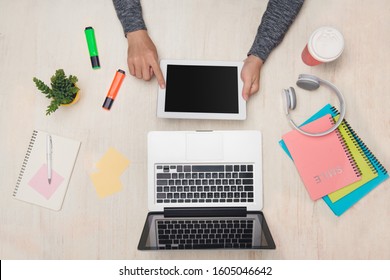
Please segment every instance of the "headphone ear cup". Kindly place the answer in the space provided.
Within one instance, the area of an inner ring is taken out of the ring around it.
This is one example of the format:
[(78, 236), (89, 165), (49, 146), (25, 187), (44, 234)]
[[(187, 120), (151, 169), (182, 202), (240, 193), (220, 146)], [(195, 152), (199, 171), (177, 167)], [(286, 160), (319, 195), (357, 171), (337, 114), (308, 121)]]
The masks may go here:
[(295, 109), (297, 104), (297, 100), (295, 90), (293, 87), (289, 87), (288, 90), (288, 97), (290, 101), (289, 104), (289, 108), (290, 110), (294, 110)]
[(318, 89), (320, 87), (320, 83), (319, 79), (315, 76), (306, 74), (300, 74), (296, 83), (300, 88), (311, 91), (314, 90)]
[(284, 89), (282, 93), (284, 102), (284, 107), (286, 115), (288, 115), (290, 110), (294, 110), (296, 106), (296, 96), (294, 88), (290, 87), (288, 89)]

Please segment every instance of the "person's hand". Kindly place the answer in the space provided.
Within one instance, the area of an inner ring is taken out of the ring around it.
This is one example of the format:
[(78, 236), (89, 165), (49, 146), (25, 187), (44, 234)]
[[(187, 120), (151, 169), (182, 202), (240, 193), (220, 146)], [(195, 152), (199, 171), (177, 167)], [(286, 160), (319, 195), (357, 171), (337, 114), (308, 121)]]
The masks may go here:
[(242, 96), (246, 101), (254, 94), (259, 91), (260, 74), (261, 68), (263, 64), (263, 61), (259, 58), (253, 55), (250, 55), (245, 59), (244, 64), (241, 73), (241, 78), (243, 82)]
[(159, 65), (158, 56), (156, 48), (154, 44), (150, 38), (146, 30), (140, 30), (136, 31), (127, 33), (128, 47), (128, 65), (131, 76), (132, 75), (139, 79), (144, 79), (142, 80), (148, 81), (155, 75), (159, 84), (160, 88), (165, 88), (165, 81), (161, 70)]

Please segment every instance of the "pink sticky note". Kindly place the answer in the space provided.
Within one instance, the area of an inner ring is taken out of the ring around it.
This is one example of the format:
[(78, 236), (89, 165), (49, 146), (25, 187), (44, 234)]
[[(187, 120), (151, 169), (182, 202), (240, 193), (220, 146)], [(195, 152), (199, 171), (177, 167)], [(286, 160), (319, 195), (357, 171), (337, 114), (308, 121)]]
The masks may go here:
[(49, 184), (47, 174), (47, 165), (43, 164), (41, 167), (28, 183), (28, 185), (29, 185), (47, 199), (51, 199), (50, 198), (55, 192), (58, 188), (64, 179), (63, 177), (53, 170), (52, 171), (52, 175), (51, 184)]

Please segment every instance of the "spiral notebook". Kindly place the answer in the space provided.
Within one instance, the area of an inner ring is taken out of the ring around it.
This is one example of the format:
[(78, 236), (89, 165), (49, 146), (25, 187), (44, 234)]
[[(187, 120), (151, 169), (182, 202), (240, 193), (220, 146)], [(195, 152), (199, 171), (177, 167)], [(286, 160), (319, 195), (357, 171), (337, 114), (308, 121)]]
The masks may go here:
[(30, 139), (29, 145), (13, 192), (13, 197), (19, 200), (34, 204), (57, 211), (61, 209), (77, 156), (81, 142), (79, 141), (51, 134), (52, 140), (52, 177), (50, 185), (48, 181), (47, 152), (47, 137), (48, 133), (38, 130), (34, 130)]
[[(353, 137), (350, 126), (344, 120), (338, 128), (338, 130), (344, 141), (348, 147), (351, 154), (360, 170), (362, 175), (360, 180), (351, 184), (332, 193), (328, 195), (329, 199), (333, 202), (335, 202), (358, 188), (378, 176), (378, 172), (377, 171), (354, 137)], [(334, 117), (336, 122), (339, 117), (338, 115)]]
[[(321, 137), (312, 137), (304, 135), (296, 130), (293, 130), (283, 135), (283, 139), (294, 160), (295, 165), (308, 192), (311, 199), (316, 200), (342, 188), (361, 179), (361, 173), (354, 159), (351, 155), (349, 149), (338, 130), (336, 130), (329, 134)], [(334, 125), (334, 119), (328, 114), (304, 126), (304, 130), (315, 133), (321, 131), (327, 130)]]
[[(380, 162), (358, 135), (346, 120), (343, 120), (341, 129), (339, 128), (340, 132), (347, 138), (351, 138), (351, 141), (356, 143), (360, 148), (359, 154), (362, 151), (364, 155), (368, 160), (369, 171), (361, 167), (362, 177), (357, 188), (350, 189), (346, 192), (342, 194), (344, 196), (332, 201), (328, 195), (322, 198), (335, 215), (339, 216), (343, 214), (371, 191), (389, 178), (389, 175), (386, 169)], [(327, 114), (329, 114), (335, 117), (339, 115), (339, 112), (329, 104), (327, 104), (320, 110), (301, 125), (307, 124)], [(283, 140), (282, 139), (279, 143), (288, 156), (293, 159), (288, 149)], [(366, 182), (365, 177), (367, 172), (371, 173), (375, 173), (374, 178)], [(353, 149), (351, 149), (352, 154), (356, 159), (356, 154)], [(375, 170), (370, 170), (372, 166)], [(350, 186), (345, 187), (349, 188)]]

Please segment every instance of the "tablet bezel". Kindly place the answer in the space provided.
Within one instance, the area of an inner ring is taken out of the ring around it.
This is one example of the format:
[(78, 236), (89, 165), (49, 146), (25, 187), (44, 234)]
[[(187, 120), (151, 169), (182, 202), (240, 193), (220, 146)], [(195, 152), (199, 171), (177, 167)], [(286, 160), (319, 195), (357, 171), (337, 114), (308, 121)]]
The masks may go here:
[(237, 67), (237, 82), (238, 108), (238, 113), (200, 113), (178, 112), (169, 112), (165, 111), (166, 89), (161, 89), (160, 86), (158, 90), (157, 111), (157, 117), (162, 118), (169, 118), (192, 119), (211, 119), (234, 120), (246, 120), (246, 101), (243, 99), (242, 94), (243, 83), (241, 79), (241, 71), (243, 66), (243, 62), (237, 61), (214, 61), (180, 60), (170, 60), (164, 59), (160, 61), (160, 66), (165, 80), (167, 76), (167, 69), (168, 65), (182, 65), (186, 66), (190, 65), (201, 66), (230, 66)]

